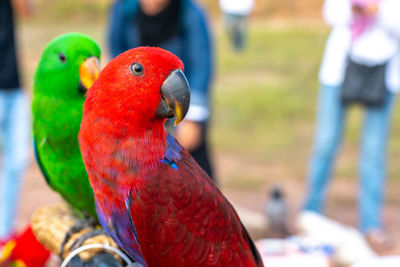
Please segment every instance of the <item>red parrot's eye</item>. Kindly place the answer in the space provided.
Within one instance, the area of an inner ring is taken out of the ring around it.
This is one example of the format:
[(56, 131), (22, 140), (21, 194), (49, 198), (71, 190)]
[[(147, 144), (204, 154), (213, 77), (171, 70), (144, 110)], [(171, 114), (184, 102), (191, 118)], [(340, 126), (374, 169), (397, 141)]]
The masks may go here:
[(133, 63), (130, 68), (131, 73), (135, 75), (135, 76), (139, 76), (143, 75), (144, 71), (144, 69), (142, 65), (138, 63)]
[(67, 60), (65, 54), (61, 52), (58, 54), (58, 56), (61, 62), (65, 62)]

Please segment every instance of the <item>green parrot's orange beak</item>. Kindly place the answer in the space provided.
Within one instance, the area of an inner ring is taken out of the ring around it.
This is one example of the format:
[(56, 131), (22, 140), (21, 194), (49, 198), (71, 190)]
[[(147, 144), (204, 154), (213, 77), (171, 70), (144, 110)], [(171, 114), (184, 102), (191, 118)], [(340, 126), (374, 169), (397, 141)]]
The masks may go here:
[(165, 118), (175, 117), (175, 126), (183, 120), (187, 113), (189, 108), (190, 102), (190, 88), (187, 80), (181, 69), (178, 69), (171, 72), (162, 85), (161, 90), (162, 99), (158, 107), (157, 112), (157, 116)]
[(99, 76), (100, 69), (100, 65), (99, 61), (97, 57), (91, 57), (87, 59), (79, 66), (80, 85), (84, 88), (85, 91), (89, 89), (92, 86)]

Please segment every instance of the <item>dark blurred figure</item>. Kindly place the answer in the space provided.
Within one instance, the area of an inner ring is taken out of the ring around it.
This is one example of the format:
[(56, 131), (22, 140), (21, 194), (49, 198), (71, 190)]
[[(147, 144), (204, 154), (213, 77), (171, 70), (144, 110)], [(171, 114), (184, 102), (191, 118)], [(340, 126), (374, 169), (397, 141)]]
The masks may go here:
[(266, 238), (283, 238), (287, 237), (289, 233), (288, 228), (287, 220), (288, 212), (288, 208), (286, 200), (283, 192), (280, 187), (274, 186), (268, 193), (267, 199), (266, 203), (264, 207), (264, 212), (267, 218), (268, 225), (267, 229), (267, 233)]
[(362, 107), (364, 112), (364, 123), (362, 131), (359, 169), (360, 185), (359, 207), (360, 217), (360, 227), (374, 248), (381, 250), (389, 247), (389, 239), (383, 228), (381, 216), (384, 199), (384, 189), (387, 175), (386, 156), (392, 115), (397, 93), (400, 88), (400, 67), (399, 49), (400, 27), (400, 0), (325, 0), (324, 9), (324, 18), (333, 28), (326, 45), (319, 76), (321, 82), (316, 129), (313, 152), (309, 167), (308, 178), (308, 192), (304, 209), (321, 213), (326, 195), (326, 187), (331, 177), (333, 163), (340, 144), (347, 110), (353, 103)]
[(246, 45), (248, 22), (248, 18), (253, 8), (254, 4), (254, 0), (220, 0), (220, 6), (223, 13), (223, 18), (225, 27), (227, 31), (231, 43), (236, 51), (243, 51)]
[(30, 131), (29, 126), (29, 106), (27, 98), (21, 87), (18, 66), (13, 8), (21, 15), (28, 15), (30, 12), (30, 3), (26, 0), (0, 0), (0, 130), (2, 147), (3, 151), (2, 156), (2, 166), (0, 176), (0, 249), (7, 241), (13, 237), (18, 197), (21, 185), (21, 180), (29, 159), (29, 135)]
[(115, 2), (110, 13), (109, 43), (111, 56), (114, 57), (129, 49), (140, 46), (157, 46), (165, 49), (177, 55), (183, 62), (185, 66), (185, 74), (189, 82), (191, 90), (191, 103), (186, 119), (177, 126), (175, 135), (181, 144), (187, 149), (205, 171), (214, 179), (212, 168), (209, 157), (207, 133), (210, 115), (209, 98), (209, 92), (214, 72), (213, 51), (207, 19), (202, 10), (192, 0), (121, 0)]

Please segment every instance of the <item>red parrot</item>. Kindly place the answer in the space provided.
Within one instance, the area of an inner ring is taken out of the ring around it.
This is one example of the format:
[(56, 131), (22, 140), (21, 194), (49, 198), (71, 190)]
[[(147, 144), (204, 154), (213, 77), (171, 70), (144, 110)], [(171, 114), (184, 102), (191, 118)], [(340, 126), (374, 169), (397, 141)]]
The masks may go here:
[(125, 52), (114, 59), (106, 66), (93, 86), (88, 92), (84, 107), (79, 140), (83, 158), (94, 193), (99, 221), (109, 234), (127, 254), (137, 262), (145, 266), (264, 266), (253, 243), (232, 206), (208, 176), (182, 146), (164, 128), (166, 118), (175, 117), (175, 124), (179, 123), (185, 116), (189, 106), (190, 97), (189, 86), (183, 71), (183, 64), (175, 55), (160, 48), (140, 47)]

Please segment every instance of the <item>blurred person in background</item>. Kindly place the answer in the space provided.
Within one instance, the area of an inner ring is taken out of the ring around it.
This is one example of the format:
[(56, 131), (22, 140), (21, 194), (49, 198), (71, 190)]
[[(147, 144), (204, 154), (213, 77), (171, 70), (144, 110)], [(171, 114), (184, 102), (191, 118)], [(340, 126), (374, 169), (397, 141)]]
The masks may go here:
[(384, 189), (387, 175), (386, 158), (391, 119), (396, 96), (400, 88), (399, 48), (400, 26), (400, 0), (326, 0), (324, 4), (324, 17), (327, 23), (332, 26), (332, 31), (327, 42), (319, 74), (320, 86), (316, 131), (313, 150), (308, 172), (308, 189), (304, 209), (321, 213), (326, 195), (326, 187), (331, 177), (332, 165), (341, 142), (343, 127), (349, 105), (353, 103), (361, 104), (364, 111), (364, 119), (362, 131), (359, 170), (360, 189), (359, 196), (360, 229), (364, 232), (371, 245), (377, 250), (384, 250), (390, 247), (390, 240), (383, 228), (381, 215), (384, 198)]
[(0, 249), (9, 240), (13, 237), (15, 229), (15, 222), (18, 198), (21, 185), (21, 179), (28, 163), (29, 155), (29, 106), (27, 97), (21, 88), (20, 78), (18, 68), (17, 52), (13, 8), (17, 11), (19, 15), (25, 16), (30, 13), (30, 4), (28, 0), (0, 0), (0, 108), (0, 125), (1, 143), (3, 151), (2, 156), (2, 163), (0, 175)]
[(229, 38), (231, 43), (236, 51), (240, 51), (244, 50), (246, 43), (248, 22), (248, 18), (250, 14), (253, 9), (254, 4), (254, 0), (220, 0), (220, 7), (223, 13), (223, 18), (225, 27)]
[(184, 62), (185, 74), (190, 85), (191, 93), (191, 104), (184, 121), (177, 126), (175, 135), (178, 140), (191, 154), (205, 171), (214, 179), (213, 171), (210, 160), (207, 137), (210, 114), (209, 94), (214, 72), (214, 62), (213, 47), (207, 19), (205, 15), (198, 5), (191, 0), (121, 0), (115, 2), (111, 9), (109, 31), (109, 44), (111, 56), (115, 57), (126, 50), (140, 46), (155, 46), (163, 48), (175, 54)]

